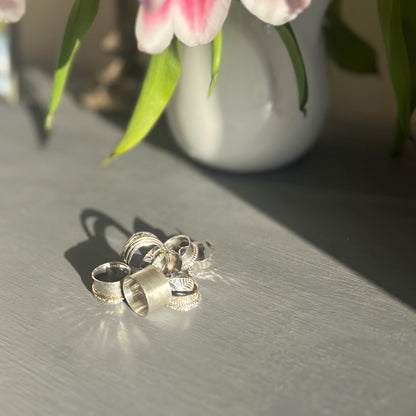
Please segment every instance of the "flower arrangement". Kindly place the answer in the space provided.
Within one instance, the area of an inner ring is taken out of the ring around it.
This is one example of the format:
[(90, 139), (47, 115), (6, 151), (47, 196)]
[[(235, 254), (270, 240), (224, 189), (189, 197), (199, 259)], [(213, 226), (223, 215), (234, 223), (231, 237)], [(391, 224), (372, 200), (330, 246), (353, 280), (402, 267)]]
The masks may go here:
[[(107, 160), (131, 149), (147, 135), (165, 109), (176, 87), (181, 71), (181, 44), (189, 46), (211, 44), (212, 50), (211, 82), (207, 95), (213, 90), (220, 67), (222, 44), (222, 26), (226, 18), (232, 0), (139, 0), (139, 4), (136, 22), (136, 35), (139, 49), (152, 55), (137, 103), (124, 135)], [(408, 140), (412, 140), (411, 118), (416, 106), (416, 2), (412, 0), (377, 0), (379, 20), (384, 42), (390, 77), (394, 88), (398, 111), (397, 131), (393, 153), (399, 154)], [(275, 26), (290, 54), (298, 85), (299, 109), (305, 112), (308, 96), (307, 78), (301, 54), (290, 22), (307, 8), (313, 0), (240, 0), (244, 7), (258, 18), (267, 24)], [(329, 56), (342, 68), (360, 73), (377, 73), (375, 53), (369, 45), (347, 27), (342, 18), (341, 10), (342, 0), (333, 0), (327, 12), (323, 29), (326, 38)], [(79, 46), (95, 20), (100, 4), (100, 0), (74, 0), (65, 30), (54, 80), (49, 110), (45, 123), (45, 129), (51, 129), (54, 114), (57, 109), (68, 78), (68, 74)], [(0, 21), (17, 22), (25, 12), (25, 0), (0, 0)]]

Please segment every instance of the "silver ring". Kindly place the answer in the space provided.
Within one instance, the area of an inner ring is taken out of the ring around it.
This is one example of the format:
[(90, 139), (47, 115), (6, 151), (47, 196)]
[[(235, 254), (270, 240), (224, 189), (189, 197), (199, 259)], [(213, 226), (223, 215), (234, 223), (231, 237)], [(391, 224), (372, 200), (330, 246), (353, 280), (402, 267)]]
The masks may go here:
[(201, 294), (199, 290), (189, 295), (183, 296), (171, 296), (166, 306), (173, 310), (185, 312), (189, 311), (199, 306), (201, 301)]
[(165, 242), (165, 245), (167, 248), (176, 252), (181, 256), (182, 260), (182, 270), (187, 270), (194, 264), (198, 257), (198, 246), (194, 243), (191, 240), (188, 236), (184, 235), (177, 235), (172, 237)]
[(170, 250), (164, 247), (153, 247), (145, 256), (140, 266), (141, 269), (153, 265), (159, 269), (166, 276), (176, 273), (180, 271), (182, 267), (182, 260), (179, 254), (172, 250)]
[(153, 234), (149, 232), (139, 232), (132, 235), (123, 246), (123, 250), (122, 254), (124, 261), (129, 265), (135, 253), (139, 251), (143, 248), (149, 248), (154, 246), (159, 247), (163, 247), (163, 243)]
[(171, 287), (173, 296), (185, 296), (193, 293), (197, 291), (199, 287), (195, 280), (186, 273), (180, 272), (181, 273), (172, 274), (168, 280)]
[(204, 244), (199, 242), (200, 243), (196, 243), (199, 249), (198, 254), (198, 258), (194, 265), (193, 266), (193, 270), (195, 269), (199, 270), (203, 270), (211, 266), (213, 262), (214, 258), (215, 250), (215, 246), (210, 241), (206, 240), (206, 245), (209, 250), (209, 251), (208, 255)]
[(171, 296), (171, 288), (167, 279), (163, 273), (154, 266), (149, 266), (144, 269), (130, 275), (124, 279), (122, 284), (124, 296), (127, 303), (134, 312), (141, 316), (146, 316), (151, 312), (161, 307), (166, 306)]
[(167, 305), (168, 308), (178, 311), (188, 311), (195, 308), (200, 305), (201, 298), (201, 294), (199, 291), (199, 286), (195, 280), (191, 277), (185, 273), (179, 273), (174, 275), (168, 280), (172, 290), (172, 294)]
[(131, 270), (129, 266), (122, 262), (108, 262), (96, 267), (92, 272), (92, 280), (93, 278), (92, 290), (95, 297), (101, 301), (115, 304), (123, 301), (123, 295), (121, 285), (123, 279), (130, 274)]

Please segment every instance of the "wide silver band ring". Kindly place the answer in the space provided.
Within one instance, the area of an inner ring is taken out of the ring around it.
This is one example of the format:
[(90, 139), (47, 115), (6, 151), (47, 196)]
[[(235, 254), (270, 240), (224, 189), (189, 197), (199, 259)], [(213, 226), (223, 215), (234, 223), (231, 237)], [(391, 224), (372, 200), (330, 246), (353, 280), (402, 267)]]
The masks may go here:
[(92, 280), (93, 278), (92, 290), (95, 297), (101, 301), (114, 304), (122, 302), (124, 297), (123, 295), (121, 283), (123, 279), (131, 273), (130, 267), (126, 264), (122, 262), (108, 262), (96, 267), (92, 272)]
[(140, 316), (145, 316), (157, 309), (166, 306), (171, 296), (171, 289), (168, 280), (162, 272), (156, 267), (151, 265), (142, 270), (128, 276), (124, 280), (122, 286), (125, 299), (132, 310)]

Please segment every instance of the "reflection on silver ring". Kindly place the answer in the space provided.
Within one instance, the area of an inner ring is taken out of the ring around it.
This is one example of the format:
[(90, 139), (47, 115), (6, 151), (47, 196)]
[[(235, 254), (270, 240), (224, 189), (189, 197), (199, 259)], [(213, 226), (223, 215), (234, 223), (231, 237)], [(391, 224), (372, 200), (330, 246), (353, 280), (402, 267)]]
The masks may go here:
[(92, 290), (95, 297), (101, 301), (109, 303), (119, 303), (123, 301), (123, 295), (121, 287), (121, 282), (131, 271), (129, 266), (122, 262), (108, 262), (96, 267), (92, 272), (92, 280), (93, 278)]

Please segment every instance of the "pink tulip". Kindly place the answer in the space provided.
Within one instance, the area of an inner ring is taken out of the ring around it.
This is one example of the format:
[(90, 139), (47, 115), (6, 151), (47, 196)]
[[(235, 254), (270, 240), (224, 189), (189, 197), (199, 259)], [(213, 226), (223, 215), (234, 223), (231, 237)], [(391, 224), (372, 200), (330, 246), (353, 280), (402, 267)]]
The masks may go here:
[[(136, 34), (139, 49), (152, 54), (160, 53), (169, 45), (174, 35), (187, 46), (194, 46), (211, 42), (215, 37), (221, 28), (227, 15), (232, 0), (142, 0), (136, 23)], [(280, 25), (292, 20), (310, 4), (311, 0), (242, 0), (242, 2), (249, 11), (265, 22), (275, 25)]]
[(190, 46), (208, 43), (212, 41), (221, 28), (226, 17), (230, 6), (231, 0), (169, 0), (159, 1), (160, 5), (153, 0), (148, 0), (141, 3), (136, 24), (136, 36), (138, 40), (139, 49), (152, 54), (158, 53), (165, 49), (170, 43), (174, 34), (184, 43)]
[(0, 0), (0, 21), (3, 21), (12, 23), (16, 22), (21, 19), (25, 11), (26, 5), (26, 0)]

